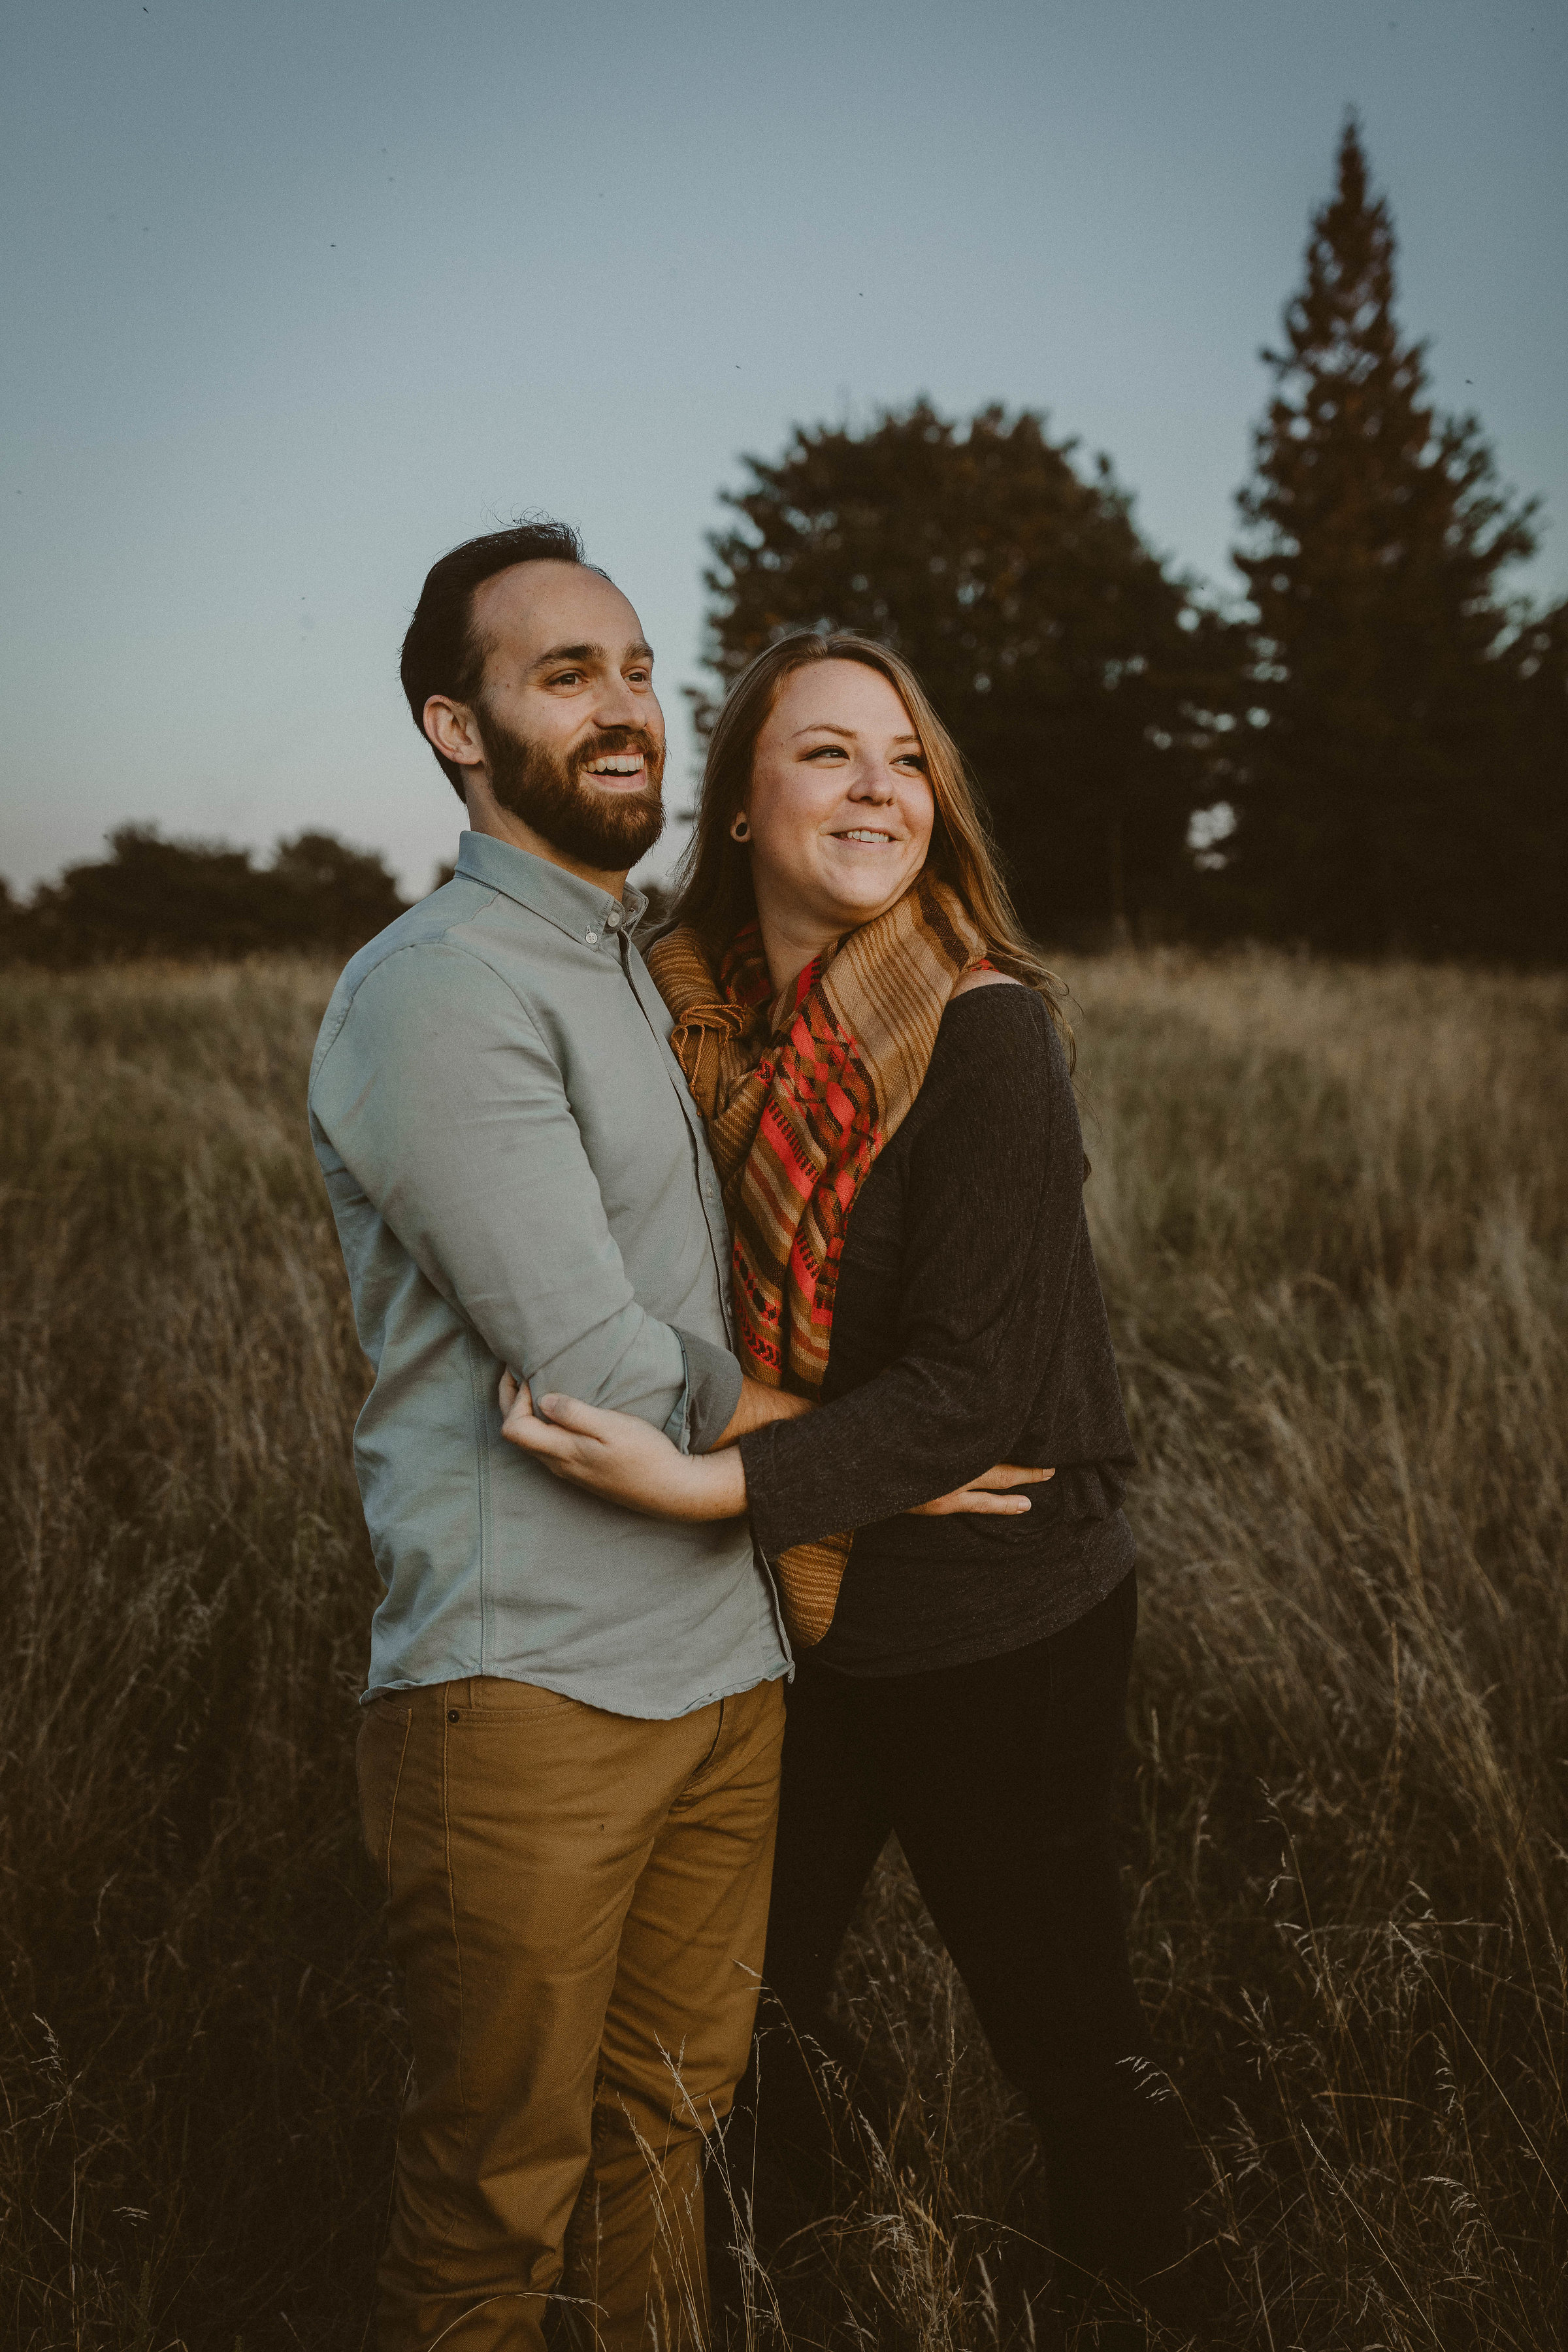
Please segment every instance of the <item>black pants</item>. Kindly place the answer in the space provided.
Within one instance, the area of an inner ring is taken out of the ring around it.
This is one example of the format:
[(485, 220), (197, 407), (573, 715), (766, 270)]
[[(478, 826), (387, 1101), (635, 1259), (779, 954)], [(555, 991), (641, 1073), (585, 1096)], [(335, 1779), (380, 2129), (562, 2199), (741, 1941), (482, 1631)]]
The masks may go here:
[[(1131, 1573), (1101, 1604), (1063, 1632), (1016, 1652), (961, 1666), (889, 1679), (849, 1677), (804, 1660), (788, 1696), (781, 1812), (763, 1978), (797, 2033), (838, 2050), (825, 2011), (840, 1944), (875, 1862), (892, 1831), (973, 2000), (998, 2063), (1025, 2097), (1044, 2147), (1053, 2246), (1069, 2272), (1135, 2284), (1179, 2260), (1183, 2250), (1182, 2137), (1173, 2100), (1158, 2095), (1137, 2063), (1150, 2048), (1131, 1972), (1110, 1815), (1138, 1604)], [(769, 2051), (758, 2126), (766, 2147), (771, 2105), (785, 2129), (801, 2114)]]

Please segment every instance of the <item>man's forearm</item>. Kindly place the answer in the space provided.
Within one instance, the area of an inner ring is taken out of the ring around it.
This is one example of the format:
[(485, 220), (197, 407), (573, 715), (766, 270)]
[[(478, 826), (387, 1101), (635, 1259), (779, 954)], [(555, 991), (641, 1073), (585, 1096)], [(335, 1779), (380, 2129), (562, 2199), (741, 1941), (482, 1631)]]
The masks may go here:
[(770, 1387), (743, 1373), (741, 1393), (731, 1418), (714, 1443), (712, 1452), (735, 1444), (742, 1437), (775, 1421), (795, 1419), (815, 1409), (812, 1400)]

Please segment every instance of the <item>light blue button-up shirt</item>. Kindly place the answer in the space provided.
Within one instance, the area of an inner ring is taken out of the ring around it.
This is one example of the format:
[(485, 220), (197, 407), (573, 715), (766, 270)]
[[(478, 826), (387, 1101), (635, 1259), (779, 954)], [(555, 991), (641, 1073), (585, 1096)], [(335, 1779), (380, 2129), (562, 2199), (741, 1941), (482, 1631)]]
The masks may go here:
[(323, 1019), (311, 1069), (310, 1114), (374, 1381), (355, 1429), (355, 1465), (384, 1596), (372, 1624), (371, 1692), (486, 1674), (535, 1683), (621, 1715), (669, 1718), (786, 1672), (789, 1661), (772, 1587), (742, 1519), (691, 1527), (644, 1517), (563, 1484), (501, 1437), (497, 1386), (507, 1365), (533, 1385), (640, 1416), (694, 1451), (710, 1445), (732, 1414), (741, 1383), (731, 1345), (727, 1223), (698, 1112), (668, 1044), (670, 1016), (626, 933), (641, 908), (494, 837), (464, 833), (455, 878), (387, 928), (347, 965)]

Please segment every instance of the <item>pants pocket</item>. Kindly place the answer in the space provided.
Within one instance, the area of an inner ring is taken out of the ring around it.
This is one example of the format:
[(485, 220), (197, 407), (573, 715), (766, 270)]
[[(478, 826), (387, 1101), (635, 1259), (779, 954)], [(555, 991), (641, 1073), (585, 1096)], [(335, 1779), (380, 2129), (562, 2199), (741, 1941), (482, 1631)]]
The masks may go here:
[(545, 1686), (502, 1676), (471, 1676), (462, 1687), (468, 1699), (463, 1717), (469, 1723), (501, 1722), (511, 1724), (541, 1722), (553, 1717), (568, 1717), (582, 1713), (584, 1703)]
[(377, 1699), (368, 1706), (356, 1742), (356, 1769), (362, 1832), (367, 1853), (385, 1895), (390, 1895), (392, 1840), (398, 1790), (414, 1710), (391, 1699)]

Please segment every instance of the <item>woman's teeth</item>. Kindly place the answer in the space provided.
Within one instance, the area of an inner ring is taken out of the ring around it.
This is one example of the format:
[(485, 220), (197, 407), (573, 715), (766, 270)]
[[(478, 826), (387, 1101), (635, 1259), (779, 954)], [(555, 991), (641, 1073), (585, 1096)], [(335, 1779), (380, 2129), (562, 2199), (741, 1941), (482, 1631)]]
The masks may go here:
[(892, 836), (889, 833), (866, 828), (848, 829), (838, 835), (838, 838), (872, 843), (890, 843)]

